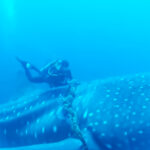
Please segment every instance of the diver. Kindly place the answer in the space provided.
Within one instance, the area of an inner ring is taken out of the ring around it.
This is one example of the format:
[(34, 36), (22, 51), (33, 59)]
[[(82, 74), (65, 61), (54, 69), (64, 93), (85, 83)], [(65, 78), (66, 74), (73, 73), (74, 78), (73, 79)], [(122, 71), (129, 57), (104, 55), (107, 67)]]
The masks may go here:
[[(57, 60), (49, 64), (40, 70), (38, 69), (34, 66), (27, 62), (22, 60), (17, 57), (16, 59), (18, 60), (23, 67), (25, 71), (27, 77), (29, 81), (36, 83), (48, 83), (50, 87), (56, 87), (68, 85), (68, 82), (72, 80), (72, 75), (70, 70), (69, 69), (69, 63), (65, 60)], [(34, 71), (39, 75), (35, 77), (32, 76), (32, 71)]]
[[(69, 71), (69, 63), (65, 60), (57, 60), (51, 63), (50, 63), (40, 70), (38, 69), (34, 66), (27, 62), (22, 60), (17, 57), (16, 59), (19, 61), (25, 70), (26, 75), (29, 80), (30, 81), (36, 83), (47, 83), (51, 86), (49, 87), (56, 88), (62, 86), (68, 86), (68, 90), (67, 95), (66, 97), (60, 97), (62, 106), (63, 106), (63, 110), (65, 118), (68, 120), (75, 137), (81, 141), (83, 145), (83, 149), (85, 150), (89, 149), (87, 147), (86, 141), (85, 141), (79, 126), (77, 117), (76, 113), (73, 109), (72, 105), (73, 101), (75, 98), (75, 88), (79, 83), (73, 81), (72, 76), (70, 69)], [(39, 76), (33, 77), (31, 72), (32, 70), (36, 72), (38, 75)]]

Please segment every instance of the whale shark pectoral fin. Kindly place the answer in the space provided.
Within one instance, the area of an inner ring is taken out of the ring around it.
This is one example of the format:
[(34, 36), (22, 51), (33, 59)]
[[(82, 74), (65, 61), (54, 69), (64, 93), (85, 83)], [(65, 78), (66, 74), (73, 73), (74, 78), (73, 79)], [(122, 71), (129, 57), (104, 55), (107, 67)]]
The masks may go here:
[[(77, 140), (79, 139), (75, 139), (69, 138), (71, 139), (67, 139), (56, 143), (44, 144), (39, 144), (31, 146), (20, 147), (10, 148), (3, 148), (1, 149), (0, 147), (0, 150), (42, 150), (40, 149), (45, 150), (65, 150), (63, 149), (68, 150), (85, 150), (82, 145), (81, 141)], [(92, 138), (92, 137), (89, 132), (86, 132), (84, 135), (86, 139), (88, 148), (87, 150), (101, 150), (95, 143)]]
[(36, 146), (39, 148), (32, 149), (34, 148), (28, 149), (21, 149), (24, 150), (42, 150), (40, 149), (45, 150), (65, 150), (63, 149), (68, 150), (80, 150), (80, 148), (82, 144), (79, 140), (75, 139), (70, 139), (72, 138), (68, 139), (67, 139), (60, 142), (54, 143), (44, 145)]
[(60, 142), (47, 144), (39, 144), (31, 146), (20, 147), (10, 148), (3, 148), (1, 149), (0, 147), (0, 150), (65, 150), (63, 149), (68, 150), (81, 150), (80, 148), (82, 144), (79, 140), (75, 139), (70, 139), (72, 138), (68, 139), (67, 139)]

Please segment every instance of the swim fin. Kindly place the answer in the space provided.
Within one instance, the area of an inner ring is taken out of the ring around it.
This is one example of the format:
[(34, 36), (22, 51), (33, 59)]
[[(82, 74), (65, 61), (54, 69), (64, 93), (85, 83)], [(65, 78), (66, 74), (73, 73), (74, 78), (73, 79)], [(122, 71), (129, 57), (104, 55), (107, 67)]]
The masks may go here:
[(29, 65), (31, 64), (26, 61), (22, 60), (18, 57), (16, 57), (16, 60), (25, 68), (30, 68), (31, 65)]

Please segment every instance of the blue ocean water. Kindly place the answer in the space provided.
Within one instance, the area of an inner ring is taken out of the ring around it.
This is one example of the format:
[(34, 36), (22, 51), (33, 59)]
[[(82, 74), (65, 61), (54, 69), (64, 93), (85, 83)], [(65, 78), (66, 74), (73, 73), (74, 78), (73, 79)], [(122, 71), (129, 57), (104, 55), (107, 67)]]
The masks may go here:
[(13, 95), (16, 82), (16, 73), (21, 69), (14, 58), (16, 55), (23, 59), (27, 60), (40, 67), (49, 61), (58, 58), (62, 58), (66, 59), (70, 62), (72, 71), (75, 78), (82, 80), (89, 80), (113, 76), (133, 73), (142, 72), (148, 72), (150, 69), (149, 63), (150, 47), (149, 43), (150, 37), (150, 28), (149, 30), (150, 22), (150, 12), (149, 8), (150, 4), (147, 0), (142, 1), (128, 0), (118, 1), (120, 0), (110, 1), (112, 0), (101, 1), (95, 0), (91, 1), (77, 0), (76, 1), (62, 0), (51, 1), (47, 0), (42, 1), (30, 0), (23, 0), (19, 1), (15, 0), (0, 0), (0, 7), (0, 66), (1, 70), (0, 79), (1, 98), (2, 100), (9, 95)]
[(104, 79), (108, 77), (122, 76), (126, 75), (146, 72), (150, 72), (150, 6), (150, 2), (146, 0), (121, 0), (123, 1), (115, 0), (107, 0), (103, 1), (99, 0), (71, 0), (73, 1), (65, 0), (57, 0), (53, 1), (47, 0), (1, 0), (0, 3), (0, 78), (0, 103), (5, 103), (22, 91), (21, 90), (31, 85), (26, 78), (24, 72), (18, 63), (15, 58), (17, 56), (32, 63), (40, 68), (50, 61), (60, 58), (68, 60), (74, 77), (80, 81), (90, 81), (98, 79)]

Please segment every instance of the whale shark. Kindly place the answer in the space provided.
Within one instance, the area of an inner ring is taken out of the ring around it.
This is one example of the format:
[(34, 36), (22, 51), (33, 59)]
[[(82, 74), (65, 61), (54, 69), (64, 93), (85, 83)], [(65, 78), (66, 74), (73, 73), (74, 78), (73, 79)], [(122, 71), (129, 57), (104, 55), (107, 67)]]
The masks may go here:
[[(76, 88), (75, 92), (76, 96), (73, 102), (73, 110), (76, 112), (79, 126), (89, 147), (89, 150), (149, 150), (150, 142), (150, 73), (140, 73), (140, 74), (121, 76), (123, 77), (112, 77), (110, 78), (82, 83)], [(82, 143), (73, 136), (73, 132), (68, 122), (63, 113), (63, 109), (61, 101), (61, 98), (67, 96), (67, 88), (61, 88), (57, 89), (53, 89), (45, 92), (41, 89), (32, 90), (17, 99), (0, 106), (0, 149), (28, 149), (26, 150), (34, 149), (36, 150), (41, 149), (52, 149), (59, 150), (64, 149), (69, 150), (73, 149), (76, 150), (80, 150)]]

